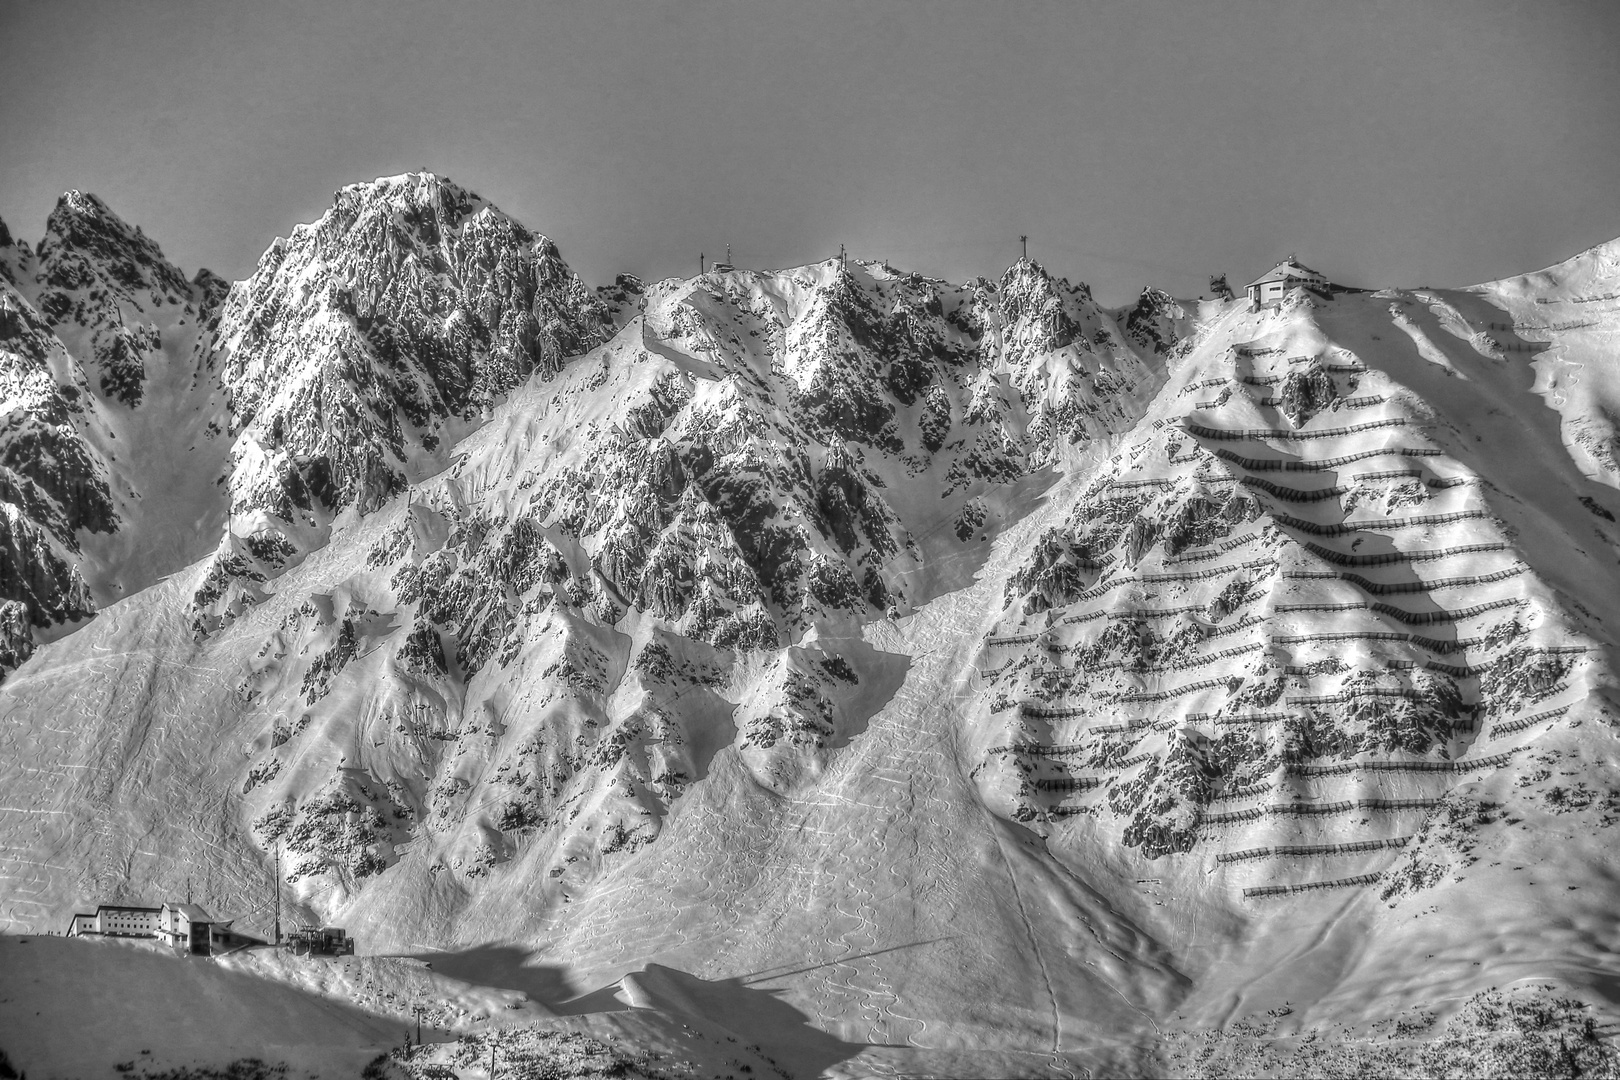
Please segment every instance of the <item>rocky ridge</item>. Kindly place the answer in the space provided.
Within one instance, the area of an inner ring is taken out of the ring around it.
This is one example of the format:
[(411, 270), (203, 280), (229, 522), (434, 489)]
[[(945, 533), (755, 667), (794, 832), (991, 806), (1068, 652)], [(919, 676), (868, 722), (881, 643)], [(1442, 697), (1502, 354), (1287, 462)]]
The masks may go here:
[[(1064, 447), (1105, 434), (1125, 414), (1119, 397), (1151, 379), (1157, 353), (1137, 354), (1113, 317), (1031, 264), (1015, 267), (1001, 284), (958, 288), (880, 266), (823, 264), (780, 273), (736, 271), (651, 288), (642, 313), (593, 356), (521, 391), (491, 426), (460, 444), (464, 456), (446, 477), (422, 485), (365, 554), (366, 573), (340, 586), (400, 628), (377, 648), (388, 672), (343, 673), (368, 642), (351, 618), (328, 617), (306, 668), (277, 637), (275, 683), (258, 674), (246, 692), (264, 710), (309, 710), (353, 678), (386, 701), (402, 751), (432, 730), (429, 776), (380, 763), (367, 789), (402, 788), (413, 819), (434, 821), (449, 866), (466, 875), (535, 873), (561, 893), (583, 888), (604, 859), (654, 841), (665, 814), (735, 729), (757, 782), (781, 792), (801, 788), (865, 720), (862, 684), (891, 677), (858, 638), (863, 623), (904, 617), (943, 585), (929, 576), (934, 559), (980, 559), (1013, 502), (1012, 486), (1058, 453), (1041, 434), (1059, 402)], [(252, 796), (267, 841), (298, 819), (302, 781), (277, 781), (280, 761), (305, 751), (272, 747)], [(499, 714), (476, 741), (467, 743), (466, 716)], [(301, 626), (318, 610), (308, 604), (286, 617)], [(1073, 325), (1053, 325), (1066, 296)], [(1055, 390), (1035, 372), (1062, 371)], [(295, 684), (303, 702), (283, 704)]]

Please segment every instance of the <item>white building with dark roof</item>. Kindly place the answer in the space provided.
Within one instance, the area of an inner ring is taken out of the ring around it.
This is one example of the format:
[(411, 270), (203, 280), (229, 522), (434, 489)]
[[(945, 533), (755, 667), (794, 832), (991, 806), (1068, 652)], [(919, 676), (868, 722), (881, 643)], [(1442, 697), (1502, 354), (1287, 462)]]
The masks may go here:
[(232, 943), (231, 920), (216, 919), (200, 906), (192, 903), (170, 902), (158, 907), (127, 905), (100, 905), (94, 913), (77, 913), (72, 916), (66, 930), (66, 937), (97, 936), (154, 938), (182, 952), (209, 956), (217, 949)]
[(93, 914), (78, 913), (73, 916), (67, 930), (67, 936), (99, 935), (129, 937), (153, 937), (157, 935), (161, 908), (130, 905), (99, 905)]
[(1279, 302), (1288, 291), (1296, 287), (1303, 287), (1325, 293), (1332, 285), (1324, 275), (1299, 263), (1292, 254), (1248, 285), (1247, 290), (1250, 300), (1257, 305)]

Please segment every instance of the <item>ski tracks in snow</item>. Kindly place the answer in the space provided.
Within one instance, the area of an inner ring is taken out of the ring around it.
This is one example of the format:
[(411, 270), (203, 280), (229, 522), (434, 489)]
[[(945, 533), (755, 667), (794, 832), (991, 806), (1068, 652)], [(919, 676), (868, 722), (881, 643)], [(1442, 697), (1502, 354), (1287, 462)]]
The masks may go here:
[[(867, 730), (834, 763), (813, 797), (798, 803), (805, 831), (829, 836), (816, 870), (847, 894), (823, 914), (816, 936), (834, 951), (832, 961), (813, 986), (822, 1023), (830, 1027), (846, 1022), (852, 1008), (860, 1017), (868, 1042), (927, 1048), (928, 1022), (909, 1011), (886, 965), (891, 963), (884, 950), (928, 945), (914, 940), (896, 923), (901, 913), (917, 915), (916, 889), (943, 880), (949, 873), (949, 861), (940, 853), (954, 840), (953, 805), (939, 793), (959, 772), (940, 732), (905, 723), (904, 717), (955, 714), (946, 698), (953, 696), (947, 659), (936, 653), (913, 653), (914, 665), (903, 684), (870, 722)], [(894, 851), (891, 846), (909, 840), (909, 851)]]

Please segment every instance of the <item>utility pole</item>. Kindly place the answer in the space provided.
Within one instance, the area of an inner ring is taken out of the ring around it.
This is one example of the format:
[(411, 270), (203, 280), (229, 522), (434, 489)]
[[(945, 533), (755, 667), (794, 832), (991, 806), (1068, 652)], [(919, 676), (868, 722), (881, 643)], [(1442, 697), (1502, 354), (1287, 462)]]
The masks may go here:
[(496, 1050), (496, 1044), (494, 1035), (492, 1032), (491, 1044), (490, 1048), (491, 1052), (490, 1056), (489, 1075), (490, 1080), (494, 1080), (495, 1076)]
[(700, 276), (706, 272), (705, 258), (704, 253), (700, 252)]
[(420, 1004), (416, 1004), (412, 1006), (416, 1016), (417, 1025), (416, 1032), (416, 1042), (419, 1048), (422, 1044), (421, 1025), (421, 1017), (425, 1007)]
[(1021, 235), (1020, 239), (1022, 247), (1022, 258), (1027, 261), (1027, 235)]
[(845, 246), (841, 243), (840, 248), (839, 260), (841, 269), (845, 268), (846, 257), (845, 250)]
[(281, 940), (280, 897), (279, 893), (281, 881), (280, 860), (280, 844), (278, 839), (275, 854), (275, 878), (274, 887), (275, 897), (274, 946), (279, 947)]

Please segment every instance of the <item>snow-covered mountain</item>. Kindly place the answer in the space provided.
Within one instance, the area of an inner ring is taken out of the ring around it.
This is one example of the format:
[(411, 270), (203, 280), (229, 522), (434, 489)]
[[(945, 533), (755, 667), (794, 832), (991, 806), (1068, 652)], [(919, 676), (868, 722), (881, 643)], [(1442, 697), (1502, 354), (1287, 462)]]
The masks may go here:
[(7, 669), (30, 653), (34, 636), (51, 637), (59, 623), (72, 623), (196, 560), (210, 548), (224, 508), (214, 488), (223, 454), (224, 402), (206, 368), (207, 330), (227, 285), (205, 269), (189, 281), (140, 230), (126, 225), (96, 197), (73, 191), (60, 198), (37, 247), (18, 241), (0, 224), (0, 361), (6, 369), (4, 454), (7, 561), (0, 585), (8, 641), (0, 660)]
[(278, 847), (287, 902), (354, 929), (371, 952), (520, 946), (588, 990), (654, 962), (714, 981), (751, 974), (861, 1056), (848, 1068), (962, 1068), (967, 1053), (1015, 1074), (1062, 1066), (1142, 1070), (1168, 1033), (1259, 1021), (1272, 1033), (1373, 1024), (1528, 977), (1607, 1003), (1616, 941), (1605, 831), (1616, 820), (1614, 626), (1620, 625), (1620, 375), (1609, 344), (1620, 321), (1620, 246), (1603, 246), (1540, 273), (1465, 290), (1294, 291), (1278, 306), (1174, 299), (1153, 289), (1117, 311), (1029, 261), (963, 286), (856, 260), (589, 289), (545, 240), (441, 177), (412, 174), (344, 188), (321, 220), (275, 242), (246, 282), (189, 281), (93, 197), (66, 195), (36, 250), (0, 236), (8, 422), (0, 460), (11, 539), (1, 585), (16, 670), (0, 687), (0, 909), (15, 927), (45, 927), (82, 903), (195, 889), (251, 926), (263, 921)]
[(325, 539), (334, 515), (348, 508), (372, 512), (420, 478), (443, 470), (454, 441), (488, 419), (495, 402), (532, 375), (551, 378), (565, 360), (598, 344), (614, 330), (609, 304), (570, 272), (551, 240), (528, 231), (466, 190), (431, 174), (411, 174), (343, 188), (324, 217), (273, 243), (250, 278), (234, 287), (224, 301), (209, 358), (227, 392), (233, 441), (227, 486), (233, 522), (196, 600), (198, 632), (211, 630), (257, 596), (232, 588), (243, 579), (258, 581)]

